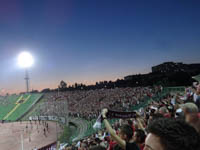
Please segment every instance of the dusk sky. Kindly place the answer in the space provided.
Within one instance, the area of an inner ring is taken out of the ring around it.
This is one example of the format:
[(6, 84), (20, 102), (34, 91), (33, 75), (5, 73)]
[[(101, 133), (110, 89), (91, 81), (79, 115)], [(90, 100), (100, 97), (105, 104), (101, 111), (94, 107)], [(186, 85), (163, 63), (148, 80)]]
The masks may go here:
[(200, 63), (200, 0), (0, 0), (0, 92), (16, 92), (25, 91), (25, 83), (24, 79), (25, 71), (17, 65), (17, 57), (20, 52), (26, 50), (33, 54), (35, 61), (34, 66), (29, 69), (30, 77), (30, 88), (40, 90), (44, 88), (56, 88), (60, 81), (63, 80), (70, 84), (76, 83), (92, 84), (97, 81), (108, 80), (115, 80), (131, 74), (144, 73), (150, 72), (152, 66), (168, 61), (188, 63)]

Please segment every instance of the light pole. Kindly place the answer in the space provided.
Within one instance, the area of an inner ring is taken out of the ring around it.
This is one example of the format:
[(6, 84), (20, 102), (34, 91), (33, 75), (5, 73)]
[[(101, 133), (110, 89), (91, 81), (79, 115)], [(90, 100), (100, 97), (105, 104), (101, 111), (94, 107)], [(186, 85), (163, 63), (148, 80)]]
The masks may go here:
[(19, 54), (18, 59), (18, 64), (20, 67), (25, 69), (25, 76), (24, 80), (25, 79), (26, 87), (26, 91), (28, 94), (29, 90), (29, 80), (30, 80), (28, 72), (28, 68), (29, 68), (33, 65), (34, 61), (34, 60), (32, 56), (29, 52), (23, 52)]
[(24, 78), (26, 82), (26, 91), (28, 94), (29, 90), (29, 78), (28, 69), (26, 67), (25, 72), (25, 78)]

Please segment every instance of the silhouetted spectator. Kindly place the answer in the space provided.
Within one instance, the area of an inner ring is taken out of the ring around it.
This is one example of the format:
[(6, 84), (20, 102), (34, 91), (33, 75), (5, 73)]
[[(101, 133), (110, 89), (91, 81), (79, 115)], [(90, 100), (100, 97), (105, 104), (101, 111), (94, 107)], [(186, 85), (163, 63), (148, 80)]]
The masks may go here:
[(161, 119), (155, 120), (151, 122), (148, 126), (148, 135), (145, 142), (145, 146), (144, 150), (199, 150), (200, 148), (200, 137), (199, 135), (194, 128), (189, 125), (183, 121), (175, 120), (173, 119), (163, 118)]

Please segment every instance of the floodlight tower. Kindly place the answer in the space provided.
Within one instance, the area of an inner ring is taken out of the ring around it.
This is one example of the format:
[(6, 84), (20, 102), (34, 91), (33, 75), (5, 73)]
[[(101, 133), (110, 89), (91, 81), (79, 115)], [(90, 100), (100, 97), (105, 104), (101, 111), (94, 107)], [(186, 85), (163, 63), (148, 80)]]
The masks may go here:
[(26, 91), (28, 94), (29, 90), (29, 76), (28, 71), (29, 70), (25, 69), (25, 78), (24, 78), (26, 82)]
[(25, 52), (20, 53), (20, 55), (18, 57), (18, 64), (20, 67), (25, 69), (25, 79), (24, 77), (26, 84), (26, 91), (28, 94), (29, 90), (29, 80), (30, 80), (28, 72), (28, 68), (29, 68), (33, 65), (34, 61), (34, 60), (31, 54), (30, 53), (25, 51)]

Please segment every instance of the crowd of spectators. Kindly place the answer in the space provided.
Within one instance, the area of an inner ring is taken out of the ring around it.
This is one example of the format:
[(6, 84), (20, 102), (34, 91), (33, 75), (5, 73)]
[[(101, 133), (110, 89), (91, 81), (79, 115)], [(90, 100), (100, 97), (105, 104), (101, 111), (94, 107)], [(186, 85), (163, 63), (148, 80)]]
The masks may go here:
[(44, 108), (42, 109), (46, 112), (50, 112), (55, 111), (55, 108), (50, 109), (52, 108), (48, 104), (54, 103), (55, 105), (60, 103), (61, 101), (65, 101), (68, 103), (65, 103), (69, 113), (69, 116), (76, 117), (80, 117), (89, 120), (96, 118), (97, 118), (102, 109), (106, 107), (106, 108), (114, 110), (123, 111), (130, 111), (131, 108), (136, 105), (142, 102), (143, 102), (145, 97), (151, 97), (161, 89), (158, 87), (154, 88), (146, 87), (137, 87), (135, 88), (122, 88), (108, 89), (92, 90), (86, 91), (82, 90), (78, 91), (71, 91), (55, 93), (50, 93), (46, 95), (45, 96), (46, 102), (46, 106), (45, 110)]
[[(185, 93), (173, 93), (169, 94), (161, 99), (157, 101), (151, 101), (146, 107), (136, 111), (136, 117), (127, 119), (120, 119), (111, 125), (107, 116), (107, 114), (111, 108), (102, 109), (101, 114), (102, 119), (102, 123), (105, 124), (105, 129), (100, 130), (96, 132), (96, 133), (77, 142), (77, 141), (65, 148), (68, 150), (110, 150), (130, 150), (128, 149), (137, 150), (200, 150), (200, 116), (198, 104), (200, 100), (200, 84), (199, 86), (186, 88)], [(118, 110), (122, 111), (125, 109), (120, 109)]]

